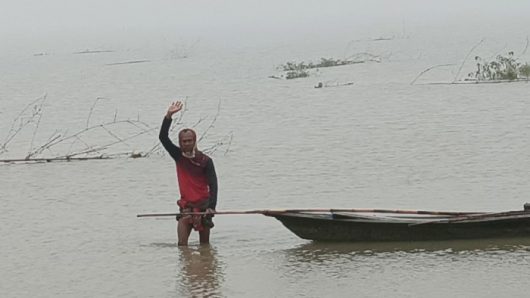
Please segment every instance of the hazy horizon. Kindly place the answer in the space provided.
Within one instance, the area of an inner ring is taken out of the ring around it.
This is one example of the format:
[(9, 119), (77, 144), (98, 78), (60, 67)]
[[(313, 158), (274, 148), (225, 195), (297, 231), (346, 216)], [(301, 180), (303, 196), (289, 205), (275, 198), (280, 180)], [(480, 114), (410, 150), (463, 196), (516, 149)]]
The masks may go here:
[(0, 1), (0, 37), (12, 44), (36, 44), (59, 40), (65, 40), (77, 47), (97, 41), (101, 43), (123, 42), (128, 39), (146, 39), (178, 41), (179, 39), (234, 43), (261, 44), (271, 41), (311, 38), (324, 40), (329, 37), (361, 38), (407, 34), (434, 34), (439, 33), (459, 35), (454, 29), (462, 27), (469, 31), (475, 31), (477, 36), (502, 33), (496, 31), (500, 24), (514, 29), (525, 28), (526, 12), (530, 10), (530, 3), (522, 1), (513, 1), (509, 4), (501, 4), (497, 1), (421, 1), (417, 0), (399, 1), (378, 0), (372, 1), (354, 1), (336, 0), (323, 3), (319, 1), (269, 1), (265, 3), (258, 1), (215, 1), (211, 0), (183, 1), (158, 0), (152, 1), (78, 1), (53, 0), (49, 1)]

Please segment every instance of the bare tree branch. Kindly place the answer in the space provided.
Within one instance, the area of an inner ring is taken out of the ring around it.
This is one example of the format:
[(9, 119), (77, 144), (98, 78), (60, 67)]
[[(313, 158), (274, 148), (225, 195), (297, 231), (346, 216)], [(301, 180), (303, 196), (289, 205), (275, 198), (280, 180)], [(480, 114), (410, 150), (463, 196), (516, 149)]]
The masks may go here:
[(442, 65), (438, 65), (430, 67), (419, 73), (410, 83), (410, 85), (413, 85), (422, 75), (431, 70), (439, 67), (450, 66), (456, 65), (454, 64), (440, 64)]
[[(40, 101), (46, 100), (46, 93), (44, 95), (34, 100), (24, 107), (14, 119), (6, 137), (4, 143), (0, 145), (0, 154), (6, 152), (7, 152), (7, 146), (25, 126), (32, 122), (35, 116), (34, 112), (30, 117), (23, 117), (24, 113), (31, 107)], [(15, 126), (18, 123), (18, 128), (15, 128)], [(29, 120), (23, 120), (27, 118)]]
[[(57, 130), (40, 146), (33, 146), (43, 113), (44, 97), (34, 100), (19, 113), (13, 123), (5, 142), (0, 149), (7, 151), (6, 146), (17, 134), (31, 123), (35, 123), (29, 151), (23, 158), (0, 159), (0, 162), (41, 162), (104, 159), (122, 156), (133, 158), (146, 157), (156, 152), (161, 152), (161, 147), (159, 141), (147, 152), (137, 150), (130, 141), (143, 135), (154, 134), (157, 129), (140, 120), (140, 114), (137, 115), (136, 120), (117, 120), (117, 109), (112, 120), (113, 121), (90, 125), (97, 103), (103, 97), (97, 97), (92, 106), (88, 115), (85, 127), (68, 135), (68, 128), (62, 133)], [(221, 138), (206, 150), (214, 152), (222, 146), (230, 146), (232, 139), (231, 134)], [(220, 113), (220, 101), (216, 113), (203, 133), (198, 140), (203, 140), (215, 123)], [(182, 111), (169, 130), (174, 130), (183, 125), (182, 121), (186, 111)], [(126, 146), (132, 150), (114, 152), (120, 143)], [(107, 138), (102, 139), (99, 130), (103, 131), (113, 139), (106, 142)], [(102, 144), (92, 144), (87, 138), (94, 138)], [(52, 153), (51, 157), (42, 157), (42, 153), (46, 151)], [(204, 117), (195, 122), (196, 126), (208, 118)], [(126, 137), (122, 132), (123, 128), (127, 133)]]
[(526, 39), (526, 43), (524, 48), (522, 52), (521, 50), (521, 56), (525, 55), (527, 50), (529, 46), (530, 40), (529, 42), (529, 38), (527, 35)]
[(93, 111), (97, 103), (100, 99), (104, 99), (101, 97), (97, 97), (90, 109), (87, 119), (86, 124), (87, 129), (89, 126), (89, 122)]
[(484, 40), (485, 39), (481, 39), (477, 44), (472, 47), (466, 56), (457, 72), (453, 81), (454, 82), (456, 82), (458, 79), (458, 77), (463, 67), (469, 56)]
[(46, 149), (49, 148), (49, 144), (62, 136), (60, 135), (56, 135), (55, 137), (51, 139), (47, 142), (34, 150), (33, 151), (28, 153), (28, 154), (25, 158), (26, 160), (30, 158), (35, 155), (40, 153)]
[(25, 158), (29, 158), (32, 150), (35, 137), (39, 128), (43, 113), (43, 109), (42, 107), (46, 99), (46, 96), (44, 96), (44, 98), (37, 107), (36, 105), (34, 113), (36, 114), (37, 122), (34, 130), (33, 133), (29, 148), (27, 157)]
[(220, 112), (221, 104), (221, 100), (219, 100), (217, 108), (217, 111), (209, 125), (204, 131), (197, 141), (198, 142), (199, 142), (206, 136), (208, 132), (213, 126), (216, 121), (218, 116)]

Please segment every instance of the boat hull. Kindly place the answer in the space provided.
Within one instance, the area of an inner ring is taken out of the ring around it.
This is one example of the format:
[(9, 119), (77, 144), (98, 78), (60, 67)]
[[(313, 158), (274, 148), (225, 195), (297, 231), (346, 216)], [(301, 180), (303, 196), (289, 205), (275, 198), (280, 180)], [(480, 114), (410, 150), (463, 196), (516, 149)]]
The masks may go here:
[(337, 218), (332, 215), (322, 215), (290, 213), (266, 214), (276, 218), (286, 227), (295, 234), (304, 239), (319, 241), (350, 242), (383, 241), (428, 241), (466, 239), (530, 237), (530, 216), (507, 217), (491, 220), (475, 220), (449, 223), (438, 221), (432, 222), (426, 221), (412, 222), (406, 222), (382, 220), (372, 220), (349, 218)]

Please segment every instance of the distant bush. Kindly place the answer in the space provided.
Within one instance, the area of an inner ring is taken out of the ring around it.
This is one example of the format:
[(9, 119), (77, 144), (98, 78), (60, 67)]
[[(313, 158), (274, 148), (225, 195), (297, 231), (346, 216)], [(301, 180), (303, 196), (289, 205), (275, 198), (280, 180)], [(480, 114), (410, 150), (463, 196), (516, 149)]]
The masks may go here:
[(288, 62), (284, 64), (277, 67), (276, 69), (286, 73), (279, 75), (274, 75), (268, 77), (278, 79), (292, 79), (309, 77), (312, 69), (317, 69), (322, 68), (339, 66), (362, 63), (369, 62), (374, 62), (381, 63), (381, 58), (380, 56), (364, 52), (358, 53), (344, 59), (324, 58), (320, 58), (320, 61), (318, 63), (308, 62)]
[(527, 63), (526, 63), (519, 68), (519, 73), (523, 76), (528, 80), (530, 76), (530, 65)]
[(279, 67), (284, 71), (297, 71), (310, 69), (319, 68), (339, 66), (352, 64), (357, 63), (362, 63), (366, 61), (345, 60), (329, 58), (321, 58), (320, 62), (318, 63), (309, 62), (309, 63), (302, 62), (298, 63), (294, 62), (289, 62)]
[(520, 79), (521, 75), (527, 79), (530, 77), (530, 66), (526, 62), (524, 65), (518, 62), (516, 58), (514, 58), (514, 52), (510, 51), (507, 56), (498, 55), (495, 61), (488, 62), (476, 55), (475, 60), (477, 63), (477, 70), (469, 74), (468, 77), (481, 81), (500, 80), (506, 80), (511, 81)]
[(309, 77), (309, 72), (305, 70), (301, 69), (297, 70), (293, 70), (289, 71), (288, 70), (285, 76), (285, 79), (292, 79)]

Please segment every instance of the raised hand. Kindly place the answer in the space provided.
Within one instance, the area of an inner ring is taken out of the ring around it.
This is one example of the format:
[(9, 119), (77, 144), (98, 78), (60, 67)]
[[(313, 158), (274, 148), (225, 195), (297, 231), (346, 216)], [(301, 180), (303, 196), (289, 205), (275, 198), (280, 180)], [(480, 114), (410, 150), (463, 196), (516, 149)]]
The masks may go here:
[(171, 103), (167, 111), (167, 115), (165, 115), (169, 118), (171, 118), (172, 115), (178, 112), (182, 109), (183, 105), (184, 104), (180, 101), (176, 101), (176, 102)]

